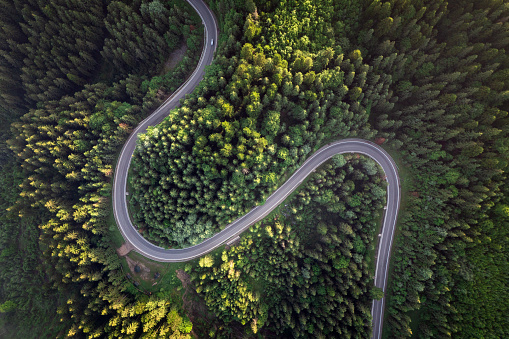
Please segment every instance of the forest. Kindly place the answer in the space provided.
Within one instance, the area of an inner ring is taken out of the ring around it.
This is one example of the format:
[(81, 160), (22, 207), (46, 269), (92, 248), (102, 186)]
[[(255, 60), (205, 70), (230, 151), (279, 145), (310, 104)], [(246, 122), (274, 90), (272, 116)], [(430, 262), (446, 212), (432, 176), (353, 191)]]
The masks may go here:
[[(86, 4), (79, 1), (54, 1), (50, 4), (38, 1), (2, 1), (2, 21), (1, 72), (2, 146), (1, 150), (2, 196), (0, 200), (2, 208), (0, 243), (2, 266), (0, 285), (2, 337), (16, 338), (71, 337), (136, 337), (142, 333), (147, 337), (188, 337), (192, 325), (182, 309), (182, 303), (175, 291), (164, 291), (148, 296), (138, 292), (125, 277), (111, 240), (111, 228), (106, 218), (110, 213), (111, 180), (118, 150), (137, 123), (180, 85), (194, 69), (200, 56), (203, 28), (192, 7), (183, 2), (135, 1), (131, 3), (92, 1)], [(183, 48), (184, 53), (168, 71), (165, 65), (172, 51)]]
[[(379, 210), (385, 205), (384, 190), (380, 189), (383, 178), (383, 172), (370, 164), (371, 159), (359, 158), (355, 155), (347, 155), (325, 165), (313, 174), (296, 196), (265, 221), (252, 227), (239, 244), (214, 256), (208, 255), (200, 259), (198, 265), (189, 269), (192, 278), (210, 309), (224, 321), (249, 325), (248, 334), (260, 332), (263, 336), (296, 337), (368, 337), (371, 329), (371, 301), (378, 293), (373, 286), (371, 270), (373, 265), (373, 240), (380, 218)], [(341, 208), (329, 206), (335, 201), (346, 199), (348, 207)]]
[(398, 161), (403, 199), (392, 252), (389, 285), (385, 293), (373, 286), (374, 262), (385, 197), (383, 174), (375, 162), (358, 154), (337, 156), (323, 165), (266, 219), (247, 230), (236, 243), (184, 265), (198, 297), (213, 316), (213, 321), (197, 321), (184, 308), (182, 290), (162, 287), (154, 293), (141, 293), (127, 278), (113, 242), (117, 228), (110, 222), (112, 181), (117, 155), (132, 129), (190, 76), (201, 54), (204, 29), (201, 20), (189, 3), (181, 0), (81, 1), (0, 0), (0, 263), (0, 336), (8, 338), (188, 338), (193, 337), (230, 338), (371, 338), (371, 301), (386, 296), (384, 338), (508, 338), (509, 188), (507, 177), (509, 148), (509, 54), (509, 5), (504, 0), (328, 0), (314, 1), (206, 0), (219, 22), (220, 35), (214, 60), (201, 83), (163, 122), (139, 136), (130, 175), (132, 217), (147, 240), (168, 248), (186, 247), (203, 241), (255, 206), (264, 202), (314, 150), (333, 140), (354, 136), (378, 142)]

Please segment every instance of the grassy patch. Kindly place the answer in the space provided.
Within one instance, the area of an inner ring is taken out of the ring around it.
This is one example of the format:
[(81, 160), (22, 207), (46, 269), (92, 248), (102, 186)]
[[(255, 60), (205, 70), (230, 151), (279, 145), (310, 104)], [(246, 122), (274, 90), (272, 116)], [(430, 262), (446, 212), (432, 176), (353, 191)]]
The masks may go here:
[[(112, 244), (115, 248), (119, 248), (125, 241), (117, 225), (114, 217), (113, 208), (113, 199), (112, 201), (113, 194), (113, 190), (110, 199), (110, 210), (109, 214), (107, 218), (107, 222), (109, 233), (110, 240)], [(120, 148), (115, 154), (114, 166), (115, 170), (116, 168), (121, 151)], [(114, 176), (111, 180), (112, 186), (114, 182)]]
[(111, 210), (109, 214), (107, 219), (109, 234), (110, 240), (112, 244), (115, 248), (118, 248), (125, 242), (123, 237), (120, 231), (117, 226), (114, 216), (112, 207)]
[(127, 197), (127, 207), (130, 220), (135, 224), (137, 220), (135, 217), (140, 212), (140, 208), (136, 203), (135, 199), (134, 201), (134, 196), (133, 192), (136, 191), (131, 182), (132, 174), (132, 166), (130, 166), (128, 171), (127, 182), (127, 192), (129, 192), (129, 195)]
[[(152, 292), (159, 291), (161, 287), (160, 284), (164, 277), (170, 273), (170, 266), (173, 264), (164, 263), (160, 263), (147, 258), (136, 252), (132, 251), (127, 255), (126, 262), (128, 259), (131, 263), (136, 264), (144, 269), (138, 273), (128, 268), (128, 271), (132, 278), (131, 281), (135, 281), (139, 282), (138, 288), (143, 291), (148, 292)], [(156, 274), (160, 275), (156, 278)]]
[(384, 219), (384, 209), (382, 208), (376, 212), (376, 217), (377, 215), (379, 220), (378, 225), (373, 231), (372, 240), (371, 245), (367, 248), (366, 255), (366, 260), (368, 264), (368, 268), (370, 272), (373, 272), (373, 277), (375, 272), (376, 264), (376, 257), (378, 249), (379, 242), (380, 240), (378, 236), (381, 231)]
[[(180, 280), (177, 276), (176, 271), (180, 269), (185, 270), (185, 266), (189, 265), (193, 266), (198, 264), (199, 259), (195, 259), (189, 262), (163, 263), (149, 259), (136, 252), (132, 251), (122, 260), (122, 265), (125, 273), (131, 276), (130, 280), (135, 286), (134, 282), (138, 282), (137, 290), (147, 294), (156, 292), (178, 290), (181, 288), (182, 284)], [(220, 260), (221, 254), (225, 246), (221, 246), (210, 253), (215, 259), (215, 261)], [(129, 266), (128, 261), (137, 263), (143, 269), (138, 273), (132, 271)], [(154, 278), (156, 273), (160, 274), (158, 278)], [(150, 272), (145, 272), (147, 268)]]
[(179, 278), (177, 277), (176, 272), (177, 270), (181, 269), (183, 270), (186, 264), (185, 262), (180, 262), (182, 263), (173, 263), (167, 264), (169, 268), (167, 274), (163, 275), (162, 276), (160, 282), (158, 283), (159, 289), (163, 289), (167, 290), (172, 289), (176, 289), (183, 285), (182, 284)]

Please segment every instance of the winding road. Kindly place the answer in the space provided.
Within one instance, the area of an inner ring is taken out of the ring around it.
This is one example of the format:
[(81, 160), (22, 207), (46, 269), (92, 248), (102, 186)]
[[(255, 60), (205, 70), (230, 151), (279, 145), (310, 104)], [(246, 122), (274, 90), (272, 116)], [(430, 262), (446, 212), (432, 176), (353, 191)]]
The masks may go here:
[[(362, 154), (370, 157), (378, 163), (386, 174), (387, 186), (387, 205), (384, 211), (384, 220), (379, 241), (375, 274), (375, 286), (379, 287), (386, 291), (388, 266), (394, 230), (400, 203), (400, 184), (396, 164), (386, 151), (372, 142), (360, 139), (345, 139), (328, 144), (311, 155), (297, 171), (278, 189), (266, 200), (265, 204), (256, 207), (246, 214), (230, 224), (223, 230), (212, 237), (195, 246), (182, 249), (164, 249), (149, 242), (140, 235), (131, 222), (127, 207), (127, 179), (130, 162), (136, 146), (137, 134), (146, 132), (147, 128), (158, 124), (168, 115), (170, 110), (178, 107), (180, 99), (184, 98), (186, 94), (191, 93), (204, 76), (206, 66), (212, 62), (218, 35), (217, 23), (213, 14), (201, 0), (187, 0), (199, 14), (205, 26), (205, 37), (204, 48), (197, 67), (189, 79), (167, 100), (147, 118), (141, 122), (131, 134), (123, 147), (116, 166), (113, 189), (113, 209), (116, 223), (126, 242), (130, 243), (137, 252), (151, 259), (161, 262), (180, 262), (187, 261), (200, 257), (226, 243), (233, 241), (243, 232), (251, 226), (265, 217), (291, 194), (307, 176), (311, 174), (316, 168), (336, 154), (351, 153)], [(378, 300), (374, 300), (372, 305), (373, 327), (373, 333), (372, 338), (381, 338), (385, 298)]]

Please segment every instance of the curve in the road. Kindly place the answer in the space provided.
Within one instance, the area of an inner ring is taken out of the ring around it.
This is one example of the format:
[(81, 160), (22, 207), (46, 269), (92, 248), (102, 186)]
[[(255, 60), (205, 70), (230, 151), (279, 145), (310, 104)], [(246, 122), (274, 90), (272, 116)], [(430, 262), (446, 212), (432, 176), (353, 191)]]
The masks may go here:
[[(299, 186), (301, 182), (319, 166), (336, 154), (351, 153), (363, 154), (370, 157), (380, 165), (386, 174), (387, 186), (387, 205), (385, 209), (381, 236), (380, 236), (375, 273), (375, 286), (386, 289), (388, 265), (394, 230), (400, 203), (400, 187), (398, 173), (396, 164), (386, 151), (372, 142), (360, 139), (345, 139), (328, 144), (311, 155), (297, 171), (261, 205), (253, 209), (245, 215), (230, 224), (223, 230), (212, 237), (195, 246), (182, 249), (164, 249), (149, 242), (138, 233), (130, 220), (127, 207), (127, 177), (130, 164), (136, 145), (137, 134), (146, 132), (147, 128), (158, 124), (167, 116), (170, 110), (178, 106), (180, 99), (184, 98), (186, 94), (191, 93), (204, 76), (206, 66), (211, 63), (217, 42), (218, 31), (215, 17), (208, 7), (200, 0), (187, 0), (199, 14), (205, 26), (204, 48), (197, 67), (191, 76), (177, 91), (146, 119), (142, 121), (129, 137), (123, 147), (116, 166), (113, 190), (113, 207), (116, 223), (126, 242), (130, 243), (137, 252), (151, 259), (162, 262), (180, 262), (194, 259), (212, 251), (228, 241), (237, 237), (253, 224), (261, 220), (280, 204)], [(374, 300), (372, 305), (373, 327), (373, 338), (381, 338), (384, 302), (385, 298), (378, 300)]]

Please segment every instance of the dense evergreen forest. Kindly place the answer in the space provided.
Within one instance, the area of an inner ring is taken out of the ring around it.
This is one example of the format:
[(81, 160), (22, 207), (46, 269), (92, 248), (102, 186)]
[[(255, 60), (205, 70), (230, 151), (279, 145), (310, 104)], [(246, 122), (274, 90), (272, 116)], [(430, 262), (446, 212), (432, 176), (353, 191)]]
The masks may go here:
[[(387, 337), (508, 338), (509, 188), (507, 181), (509, 146), (509, 54), (509, 6), (504, 0), (335, 0), (307, 1), (209, 0), (222, 30), (214, 61), (200, 85), (160, 124), (139, 137), (130, 179), (133, 217), (146, 239), (165, 247), (183, 247), (198, 243), (263, 201), (315, 150), (331, 140), (358, 136), (381, 144), (399, 161), (404, 200), (392, 255), (384, 331)], [(192, 7), (182, 0), (82, 1), (0, 0), (0, 249), (0, 336), (10, 338), (107, 338), (269, 337), (366, 338), (371, 336), (371, 300), (384, 294), (372, 286), (376, 238), (385, 201), (384, 176), (374, 161), (355, 155), (337, 156), (325, 164), (265, 220), (243, 234), (240, 242), (185, 265), (193, 284), (214, 319), (206, 325), (191, 323), (183, 307), (181, 291), (163, 287), (148, 296), (129, 283), (113, 244), (116, 228), (111, 222), (111, 180), (118, 151), (133, 128), (190, 75), (200, 57), (204, 27)], [(170, 67), (166, 66), (177, 50), (185, 51)]]
[[(380, 188), (384, 173), (371, 163), (371, 159), (358, 158), (355, 154), (338, 157), (314, 173), (297, 195), (265, 221), (252, 227), (239, 244), (215, 257), (208, 255), (200, 259), (198, 266), (190, 270), (198, 291), (203, 294), (208, 307), (226, 323), (249, 324), (248, 333), (260, 333), (264, 336), (292, 338), (303, 337), (369, 337), (371, 329), (371, 302), (377, 291), (372, 288), (373, 240), (380, 218), (378, 212), (384, 205), (384, 190)], [(347, 207), (330, 206), (334, 201), (346, 201)]]
[[(132, 183), (135, 188), (137, 218), (151, 240), (169, 246), (185, 246), (199, 242), (251, 208), (254, 202), (261, 203), (310, 152), (331, 139), (352, 136), (381, 140), (401, 159), (407, 179), (405, 210), (401, 213), (400, 232), (395, 246), (388, 312), (389, 336), (470, 335), (504, 337), (508, 328), (503, 316), (506, 306), (489, 297), (490, 290), (507, 301), (506, 278), (507, 209), (502, 188), (506, 180), (508, 142), (507, 97), (507, 60), (504, 49), (509, 41), (506, 20), (509, 8), (501, 1), (446, 1), (288, 2), (271, 1), (247, 3), (248, 14), (240, 32), (241, 21), (220, 44), (226, 51), (216, 58), (214, 74), (179, 110), (172, 112), (165, 122), (141, 136), (135, 157)], [(205, 280), (202, 292), (213, 308), (209, 293), (217, 294), (218, 284)], [(342, 215), (346, 215), (344, 198), (328, 202)], [(241, 313), (224, 315), (225, 321), (246, 319)], [(295, 325), (293, 336), (302, 335), (303, 324)], [(315, 327), (315, 335), (335, 332)], [(479, 315), (471, 315), (472, 308), (482, 310)], [(231, 47), (234, 40), (238, 46), (236, 55)]]
[[(147, 337), (188, 337), (192, 326), (182, 310), (182, 303), (175, 291), (161, 289), (159, 293), (148, 296), (137, 291), (126, 278), (110, 238), (111, 227), (106, 219), (110, 212), (111, 180), (117, 152), (134, 126), (183, 82), (194, 69), (200, 56), (203, 28), (197, 15), (187, 3), (179, 1), (87, 1), (1, 1), (2, 32), (0, 52), (2, 141), (1, 155), (2, 191), (0, 202), (2, 210), (0, 241), (2, 271), (0, 275), (1, 336), (10, 338), (77, 337), (136, 337), (142, 333)], [(177, 48), (183, 51), (182, 57), (173, 61), (174, 67), (167, 71), (166, 63)], [(11, 121), (11, 136), (6, 145)]]

